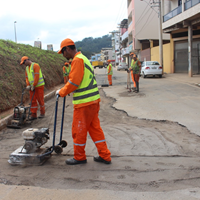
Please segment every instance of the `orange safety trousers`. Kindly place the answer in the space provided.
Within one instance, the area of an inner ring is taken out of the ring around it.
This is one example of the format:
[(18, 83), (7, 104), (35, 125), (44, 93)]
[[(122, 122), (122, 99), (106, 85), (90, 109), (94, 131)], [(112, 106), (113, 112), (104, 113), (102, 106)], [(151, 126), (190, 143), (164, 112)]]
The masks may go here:
[(98, 151), (99, 156), (105, 160), (107, 161), (111, 161), (111, 154), (107, 146), (102, 128), (100, 127), (100, 123), (98, 115), (100, 107), (99, 103), (96, 103), (86, 106), (78, 108), (74, 108), (73, 118), (72, 129), (72, 134), (74, 145), (74, 159), (81, 161), (86, 159), (85, 149), (87, 137), (87, 132), (89, 132), (89, 134), (95, 144)]
[(112, 85), (112, 75), (108, 75), (108, 79), (109, 85)]
[(140, 78), (139, 74), (132, 74), (132, 78), (134, 82), (134, 87), (136, 87), (136, 82), (139, 82), (139, 76)]
[[(35, 89), (36, 90), (32, 91), (30, 89), (30, 101), (32, 99), (32, 103), (31, 106), (31, 110), (30, 108), (32, 115), (30, 116), (34, 117), (37, 117), (37, 111), (38, 107), (37, 100), (40, 106), (40, 114), (44, 115), (45, 113), (44, 95), (44, 86), (38, 86), (40, 87), (36, 87)], [(35, 91), (35, 94), (34, 93), (34, 91)], [(33, 97), (33, 100), (32, 97), (32, 95)], [(34, 94), (34, 96), (33, 95), (33, 94)]]
[(133, 71), (131, 69), (131, 77), (135, 88), (136, 88), (136, 84), (134, 79), (133, 76)]

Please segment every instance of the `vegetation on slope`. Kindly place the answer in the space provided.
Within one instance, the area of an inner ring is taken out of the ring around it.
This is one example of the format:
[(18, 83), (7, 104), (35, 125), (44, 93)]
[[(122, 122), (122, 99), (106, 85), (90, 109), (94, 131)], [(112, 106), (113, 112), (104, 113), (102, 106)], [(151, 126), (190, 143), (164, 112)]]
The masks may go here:
[[(45, 75), (45, 90), (49, 89), (59, 84), (63, 81), (62, 68), (63, 65), (66, 60), (63, 56), (52, 51), (42, 50), (38, 48), (30, 46), (31, 45), (18, 44), (14, 42), (6, 40), (0, 40), (0, 112), (7, 110), (19, 104), (21, 100), (22, 89), (26, 87), (25, 78), (25, 66), (20, 66), (21, 56), (29, 56), (30, 60), (39, 64), (41, 68), (43, 75)], [(24, 100), (27, 100), (29, 97), (28, 91), (24, 97)]]

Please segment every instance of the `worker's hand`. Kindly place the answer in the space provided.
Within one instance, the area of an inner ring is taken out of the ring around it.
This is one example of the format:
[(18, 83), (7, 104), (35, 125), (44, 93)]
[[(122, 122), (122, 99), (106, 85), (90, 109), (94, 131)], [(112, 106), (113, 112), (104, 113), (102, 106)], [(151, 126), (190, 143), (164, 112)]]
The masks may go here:
[(25, 89), (29, 91), (31, 88), (31, 86), (29, 85), (26, 87), (27, 88)]
[(60, 89), (56, 91), (56, 96), (59, 95), (60, 97), (59, 93)]
[(34, 91), (35, 90), (35, 86), (31, 86), (31, 91)]

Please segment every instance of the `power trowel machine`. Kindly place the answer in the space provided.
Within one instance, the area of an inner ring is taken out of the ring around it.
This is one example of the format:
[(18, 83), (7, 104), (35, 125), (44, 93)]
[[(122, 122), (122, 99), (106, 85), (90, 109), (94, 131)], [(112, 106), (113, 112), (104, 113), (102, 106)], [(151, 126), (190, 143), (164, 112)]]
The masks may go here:
[(8, 162), (12, 165), (41, 165), (49, 158), (50, 158), (53, 151), (58, 154), (62, 154), (63, 148), (67, 146), (67, 142), (63, 140), (62, 139), (63, 126), (65, 107), (65, 96), (63, 99), (62, 118), (61, 123), (60, 138), (59, 142), (56, 146), (55, 144), (56, 134), (57, 112), (58, 108), (58, 103), (59, 95), (57, 95), (56, 100), (55, 113), (54, 122), (53, 141), (52, 146), (44, 148), (42, 148), (42, 144), (43, 146), (50, 138), (49, 132), (49, 128), (43, 128), (39, 129), (35, 128), (30, 128), (24, 131), (23, 131), (22, 135), (24, 140), (25, 140), (25, 144), (17, 149), (12, 153), (10, 154)]

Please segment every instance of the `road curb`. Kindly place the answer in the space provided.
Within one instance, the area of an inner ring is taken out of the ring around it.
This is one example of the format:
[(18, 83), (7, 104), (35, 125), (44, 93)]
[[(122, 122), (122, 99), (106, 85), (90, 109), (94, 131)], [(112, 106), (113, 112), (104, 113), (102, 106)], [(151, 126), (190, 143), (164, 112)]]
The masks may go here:
[[(11, 120), (12, 120), (13, 116), (13, 114), (10, 115), (0, 120), (0, 131), (6, 127), (8, 122)], [(49, 100), (54, 96), (55, 96), (55, 94), (56, 90), (53, 91), (49, 93), (44, 96), (44, 100), (45, 102)]]

